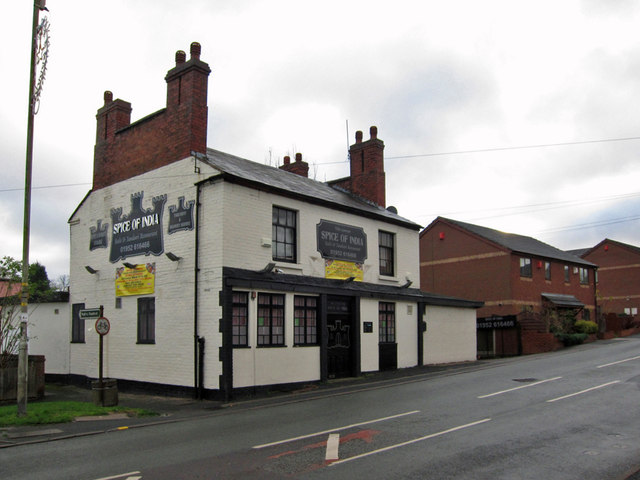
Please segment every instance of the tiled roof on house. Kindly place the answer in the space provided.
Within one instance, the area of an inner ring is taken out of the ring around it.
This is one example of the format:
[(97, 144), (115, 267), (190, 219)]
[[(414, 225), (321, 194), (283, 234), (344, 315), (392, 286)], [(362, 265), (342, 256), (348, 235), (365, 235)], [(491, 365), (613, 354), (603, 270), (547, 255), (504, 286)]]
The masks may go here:
[(569, 263), (595, 267), (596, 265), (577, 256), (547, 244), (531, 237), (510, 233), (500, 231), (489, 228), (441, 217), (436, 220), (440, 220), (455, 225), (476, 235), (508, 249), (513, 252), (532, 256), (557, 260)]
[(224, 179), (232, 182), (244, 184), (253, 188), (277, 192), (282, 195), (295, 197), (311, 203), (322, 204), (335, 208), (400, 225), (416, 230), (420, 230), (420, 225), (400, 216), (392, 211), (373, 204), (342, 189), (309, 178), (212, 149), (208, 148), (206, 162), (221, 172)]

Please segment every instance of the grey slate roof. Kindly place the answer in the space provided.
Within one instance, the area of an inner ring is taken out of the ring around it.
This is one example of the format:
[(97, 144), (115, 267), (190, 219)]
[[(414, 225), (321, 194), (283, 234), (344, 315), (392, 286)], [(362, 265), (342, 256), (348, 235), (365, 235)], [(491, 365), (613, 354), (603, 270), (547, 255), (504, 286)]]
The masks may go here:
[(277, 192), (284, 195), (302, 198), (312, 203), (330, 205), (334, 208), (350, 211), (357, 211), (359, 214), (397, 224), (416, 230), (421, 229), (419, 225), (388, 210), (340, 189), (332, 187), (325, 183), (318, 181), (277, 168), (265, 165), (212, 149), (207, 148), (207, 163), (222, 172), (222, 176), (227, 180), (238, 183), (244, 183), (255, 188), (264, 189)]
[(555, 305), (561, 307), (584, 307), (585, 305), (573, 295), (562, 294), (546, 293), (541, 293), (541, 296), (549, 301)]
[(517, 253), (555, 260), (592, 267), (597, 266), (577, 256), (547, 244), (531, 237), (511, 233), (507, 233), (485, 227), (445, 218), (439, 216), (439, 219), (457, 226), (466, 230), (474, 234)]

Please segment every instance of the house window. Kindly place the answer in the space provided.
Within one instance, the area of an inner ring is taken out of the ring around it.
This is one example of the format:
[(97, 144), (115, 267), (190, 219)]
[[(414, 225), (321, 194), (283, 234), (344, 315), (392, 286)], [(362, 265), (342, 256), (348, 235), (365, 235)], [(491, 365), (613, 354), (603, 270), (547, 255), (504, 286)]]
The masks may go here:
[(545, 262), (545, 279), (547, 280), (551, 280), (551, 266), (550, 262)]
[(587, 268), (581, 268), (579, 269), (580, 283), (585, 285), (589, 283), (589, 273)]
[(248, 292), (234, 292), (232, 298), (232, 342), (233, 346), (248, 346)]
[(395, 304), (387, 302), (379, 302), (379, 343), (395, 343)]
[(565, 283), (569, 283), (570, 281), (570, 267), (566, 265), (564, 267), (564, 279)]
[(268, 294), (260, 293), (258, 296), (258, 346), (284, 346), (284, 295), (278, 294)]
[(295, 263), (297, 261), (296, 254), (297, 247), (296, 244), (296, 211), (274, 206), (272, 212), (272, 252), (273, 260), (275, 260)]
[(523, 277), (532, 277), (532, 272), (531, 259), (529, 258), (520, 258), (520, 276)]
[(84, 303), (72, 304), (72, 336), (71, 343), (85, 343), (85, 323), (84, 319), (81, 319), (79, 315), (80, 310), (86, 308)]
[(294, 345), (317, 345), (317, 307), (318, 297), (294, 296)]
[(395, 239), (395, 234), (383, 231), (379, 231), (379, 271), (380, 275), (390, 276), (394, 276), (394, 261)]
[(143, 297), (138, 299), (138, 318), (137, 327), (138, 334), (137, 343), (142, 344), (155, 344), (155, 297)]

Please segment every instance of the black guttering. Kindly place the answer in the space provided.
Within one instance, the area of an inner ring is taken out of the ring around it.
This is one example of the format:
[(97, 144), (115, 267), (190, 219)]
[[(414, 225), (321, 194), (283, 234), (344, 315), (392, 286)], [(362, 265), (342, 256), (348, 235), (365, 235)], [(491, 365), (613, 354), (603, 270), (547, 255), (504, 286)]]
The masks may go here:
[(279, 273), (262, 273), (243, 269), (228, 267), (223, 267), (224, 287), (236, 287), (252, 289), (268, 289), (297, 292), (347, 296), (349, 295), (370, 298), (390, 299), (406, 301), (412, 301), (433, 306), (444, 306), (476, 309), (483, 306), (484, 302), (445, 296), (428, 293), (415, 288), (406, 288), (361, 282), (347, 282), (339, 280)]

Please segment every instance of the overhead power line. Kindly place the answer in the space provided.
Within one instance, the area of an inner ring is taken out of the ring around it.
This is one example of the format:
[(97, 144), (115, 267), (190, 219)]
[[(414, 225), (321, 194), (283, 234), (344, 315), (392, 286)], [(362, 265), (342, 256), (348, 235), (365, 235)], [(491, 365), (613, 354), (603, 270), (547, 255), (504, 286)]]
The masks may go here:
[(521, 146), (497, 147), (482, 149), (464, 150), (410, 155), (385, 157), (385, 159), (401, 159), (438, 156), (453, 155), (493, 152), (513, 150), (533, 149), (566, 146), (615, 142), (640, 140), (640, 136), (636, 137), (629, 137), (591, 140), (542, 144), (527, 145)]

